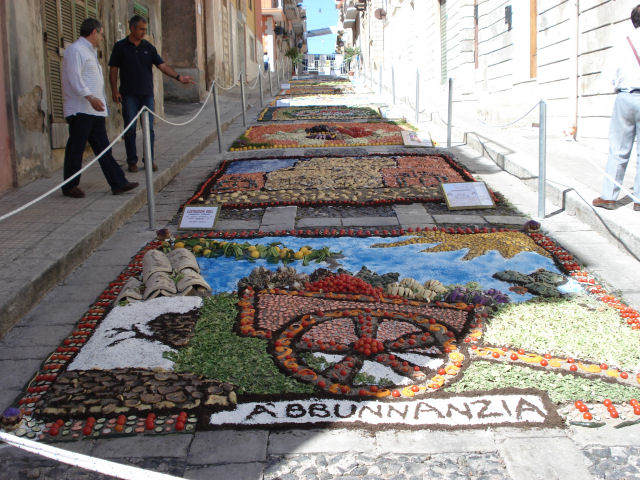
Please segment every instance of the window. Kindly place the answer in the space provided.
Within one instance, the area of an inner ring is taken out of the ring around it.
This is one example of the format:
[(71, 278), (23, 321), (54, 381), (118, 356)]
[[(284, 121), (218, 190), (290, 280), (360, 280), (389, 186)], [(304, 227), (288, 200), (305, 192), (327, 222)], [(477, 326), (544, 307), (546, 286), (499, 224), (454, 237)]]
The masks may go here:
[(447, 67), (447, 17), (446, 0), (440, 0), (440, 32), (441, 54), (441, 83), (444, 84), (447, 80), (447, 74), (448, 76)]
[[(79, 37), (80, 26), (83, 20), (89, 17), (98, 18), (98, 0), (44, 0), (44, 38), (46, 55), (47, 79), (47, 84), (49, 95), (49, 107), (51, 122), (64, 122), (61, 79), (62, 61), (64, 49)], [(52, 148), (58, 148), (55, 144)]]

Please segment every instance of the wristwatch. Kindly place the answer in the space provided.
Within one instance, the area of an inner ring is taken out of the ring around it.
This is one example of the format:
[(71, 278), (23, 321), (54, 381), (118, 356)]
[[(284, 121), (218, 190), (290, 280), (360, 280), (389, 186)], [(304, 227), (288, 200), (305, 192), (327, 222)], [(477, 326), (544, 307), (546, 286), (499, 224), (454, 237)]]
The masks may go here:
[(175, 79), (179, 81), (180, 79), (180, 74), (177, 74), (175, 78)]

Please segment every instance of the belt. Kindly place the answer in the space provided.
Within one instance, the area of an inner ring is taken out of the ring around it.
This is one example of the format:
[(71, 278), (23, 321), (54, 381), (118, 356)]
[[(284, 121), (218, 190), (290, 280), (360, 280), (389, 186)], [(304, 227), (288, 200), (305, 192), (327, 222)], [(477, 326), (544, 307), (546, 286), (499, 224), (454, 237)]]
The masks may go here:
[(618, 88), (617, 93), (625, 93), (636, 94), (640, 94), (640, 88), (635, 88), (631, 89), (619, 89)]

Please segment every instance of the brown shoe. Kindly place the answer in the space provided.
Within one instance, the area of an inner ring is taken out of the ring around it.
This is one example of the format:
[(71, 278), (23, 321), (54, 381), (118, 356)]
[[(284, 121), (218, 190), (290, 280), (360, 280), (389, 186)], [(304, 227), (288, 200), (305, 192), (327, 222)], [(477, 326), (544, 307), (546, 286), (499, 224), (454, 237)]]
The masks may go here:
[(592, 206), (603, 208), (608, 210), (612, 210), (614, 209), (616, 205), (616, 201), (612, 200), (605, 200), (600, 197), (598, 197), (592, 201)]
[(154, 161), (152, 164), (152, 170), (154, 171), (158, 171), (158, 166)]
[(139, 183), (137, 182), (128, 182), (122, 186), (112, 190), (113, 195), (118, 195), (138, 187)]
[(634, 203), (633, 210), (636, 211), (640, 211), (640, 203)]
[(75, 186), (67, 190), (63, 190), (63, 195), (66, 196), (74, 198), (84, 198), (85, 194), (79, 187)]
[(138, 168), (136, 164), (130, 164), (132, 163), (128, 164), (128, 171), (133, 173), (138, 172)]

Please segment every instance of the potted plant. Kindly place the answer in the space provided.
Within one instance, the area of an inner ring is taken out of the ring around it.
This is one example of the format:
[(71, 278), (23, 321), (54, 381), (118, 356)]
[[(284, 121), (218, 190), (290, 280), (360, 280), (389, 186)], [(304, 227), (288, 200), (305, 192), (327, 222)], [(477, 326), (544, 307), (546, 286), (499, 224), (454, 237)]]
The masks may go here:
[(285, 56), (291, 59), (292, 65), (295, 72), (297, 75), (297, 66), (303, 61), (304, 55), (297, 47), (293, 46), (286, 51)]

